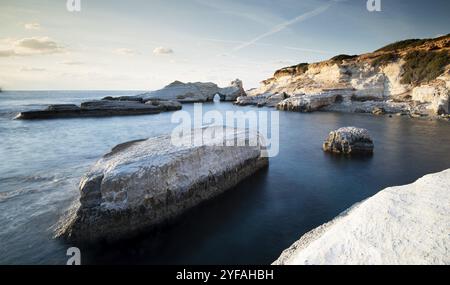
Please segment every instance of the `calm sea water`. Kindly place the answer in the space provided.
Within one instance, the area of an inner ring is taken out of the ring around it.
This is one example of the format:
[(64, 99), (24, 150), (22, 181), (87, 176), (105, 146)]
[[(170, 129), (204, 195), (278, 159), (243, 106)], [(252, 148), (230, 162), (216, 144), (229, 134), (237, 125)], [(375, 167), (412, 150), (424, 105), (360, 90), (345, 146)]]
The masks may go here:
[[(280, 154), (270, 160), (270, 168), (259, 172), (220, 196), (200, 205), (162, 230), (117, 243), (81, 248), (83, 264), (115, 263), (120, 264), (268, 264), (275, 260), (283, 250), (308, 231), (331, 219), (355, 203), (369, 197), (388, 186), (410, 183), (426, 174), (450, 168), (450, 123), (441, 121), (413, 120), (402, 117), (375, 117), (367, 115), (328, 113), (305, 114), (280, 112)], [(51, 103), (75, 103), (104, 96), (133, 95), (140, 92), (84, 92), (2, 92), (0, 96), (0, 264), (65, 264), (67, 247), (74, 246), (51, 238), (54, 226), (60, 216), (78, 196), (78, 181), (91, 165), (114, 146), (122, 142), (169, 133), (173, 127), (170, 121), (171, 113), (144, 116), (26, 121), (11, 120), (20, 110), (37, 109)], [(376, 148), (374, 156), (367, 158), (342, 158), (323, 153), (320, 146), (330, 130), (349, 125), (367, 128), (373, 137)], [(203, 105), (204, 111), (216, 109), (220, 111), (257, 109), (253, 107), (236, 107), (229, 103), (212, 103)], [(183, 109), (192, 112), (194, 105), (184, 105)]]

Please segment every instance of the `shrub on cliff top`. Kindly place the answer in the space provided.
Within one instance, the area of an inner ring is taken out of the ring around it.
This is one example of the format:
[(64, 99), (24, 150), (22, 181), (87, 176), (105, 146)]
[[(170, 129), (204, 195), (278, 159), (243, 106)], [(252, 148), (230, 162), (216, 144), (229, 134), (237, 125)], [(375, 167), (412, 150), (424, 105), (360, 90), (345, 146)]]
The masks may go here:
[(296, 74), (296, 75), (305, 73), (308, 69), (309, 65), (308, 63), (300, 63), (300, 64), (287, 67), (281, 69), (276, 71), (274, 75), (275, 76), (281, 75), (285, 75), (287, 74), (292, 75)]
[(416, 47), (417, 46), (424, 44), (429, 39), (409, 39), (407, 40), (399, 41), (388, 45), (380, 49), (376, 50), (376, 52), (383, 51), (387, 52), (391, 51), (395, 51), (400, 49)]
[(416, 84), (429, 81), (435, 79), (445, 71), (445, 67), (450, 63), (450, 56), (447, 51), (437, 52), (413, 51), (406, 55), (404, 59), (405, 63), (403, 66), (404, 71), (401, 82), (403, 84)]
[(373, 67), (377, 67), (385, 65), (392, 62), (394, 62), (400, 57), (395, 53), (387, 53), (379, 56), (372, 61), (371, 64)]
[(352, 59), (357, 57), (357, 55), (351, 55), (341, 54), (336, 56), (335, 56), (330, 59), (330, 61), (335, 62), (341, 63), (344, 60)]

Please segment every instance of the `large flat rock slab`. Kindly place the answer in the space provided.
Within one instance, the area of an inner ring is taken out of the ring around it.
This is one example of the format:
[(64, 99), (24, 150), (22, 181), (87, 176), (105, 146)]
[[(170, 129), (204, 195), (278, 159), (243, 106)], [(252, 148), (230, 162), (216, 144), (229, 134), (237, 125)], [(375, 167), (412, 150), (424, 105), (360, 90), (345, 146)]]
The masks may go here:
[[(29, 111), (22, 112), (15, 118), (22, 120), (50, 119), (61, 118), (97, 117), (118, 116), (140, 115), (153, 114), (157, 114), (168, 109), (161, 104), (157, 105), (149, 104), (144, 104), (143, 102), (135, 101), (109, 100), (98, 100), (94, 101), (83, 102), (80, 106), (72, 104), (65, 104), (49, 105), (45, 110)], [(180, 105), (177, 109), (181, 109)], [(175, 111), (175, 108), (170, 109)]]
[[(263, 138), (256, 133), (237, 129), (223, 129), (223, 126), (205, 129), (200, 129), (200, 133), (207, 131), (219, 132), (234, 131), (233, 135), (226, 138), (206, 138), (199, 144), (182, 146), (173, 144), (170, 136), (162, 136), (118, 145), (113, 150), (98, 161), (82, 179), (80, 183), (81, 196), (78, 207), (60, 224), (57, 235), (71, 240), (91, 242), (104, 239), (112, 240), (128, 236), (162, 223), (181, 214), (188, 209), (233, 187), (241, 181), (261, 168), (267, 166), (268, 162), (262, 142)], [(235, 140), (248, 141), (244, 146), (226, 146)], [(194, 139), (194, 131), (186, 137)], [(256, 145), (249, 145), (252, 140)]]
[(282, 265), (323, 264), (381, 264), (450, 264), (450, 169), (439, 173), (427, 175), (410, 185), (386, 188), (374, 196), (356, 205), (332, 221), (321, 226), (304, 235), (295, 243), (281, 254), (274, 264)]

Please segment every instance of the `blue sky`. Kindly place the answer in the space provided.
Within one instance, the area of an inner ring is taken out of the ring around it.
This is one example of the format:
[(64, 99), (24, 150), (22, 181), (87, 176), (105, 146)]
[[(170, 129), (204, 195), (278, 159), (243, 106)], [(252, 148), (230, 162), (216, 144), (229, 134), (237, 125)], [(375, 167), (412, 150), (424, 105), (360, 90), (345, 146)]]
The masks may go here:
[(449, 33), (450, 21), (450, 1), (398, 0), (381, 0), (382, 12), (369, 12), (366, 8), (366, 0), (167, 0), (81, 0), (81, 12), (69, 12), (66, 8), (66, 0), (0, 0), (0, 86), (6, 89), (39, 89), (92, 90), (97, 89), (134, 90), (157, 89), (175, 80), (188, 81), (212, 81), (224, 86), (236, 77), (242, 79), (246, 88), (256, 87), (260, 81), (269, 77), (278, 68), (303, 62), (313, 62), (327, 59), (337, 54), (357, 54), (372, 51), (384, 45), (401, 39), (432, 37)]

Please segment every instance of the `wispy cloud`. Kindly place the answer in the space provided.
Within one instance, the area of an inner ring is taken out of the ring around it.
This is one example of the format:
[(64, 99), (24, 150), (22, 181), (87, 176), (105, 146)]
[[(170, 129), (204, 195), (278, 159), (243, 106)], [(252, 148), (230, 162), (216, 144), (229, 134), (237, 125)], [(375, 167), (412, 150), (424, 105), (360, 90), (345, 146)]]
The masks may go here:
[(153, 50), (153, 54), (158, 55), (173, 54), (174, 52), (171, 48), (165, 47), (158, 47)]
[(20, 67), (20, 72), (43, 72), (47, 70), (44, 68), (27, 67), (26, 67), (22, 67), (21, 69)]
[(117, 48), (119, 49), (115, 49), (113, 52), (118, 55), (133, 56), (139, 54), (139, 52), (133, 49), (127, 48)]
[(272, 28), (268, 31), (256, 37), (249, 41), (243, 43), (235, 47), (232, 51), (238, 51), (251, 45), (252, 45), (265, 38), (275, 34), (281, 31), (294, 24), (301, 22), (318, 15), (324, 12), (330, 8), (335, 1), (331, 1), (326, 4), (319, 7), (309, 12), (300, 15), (290, 20), (277, 25)]
[(270, 14), (264, 12), (260, 10), (256, 10), (257, 6), (250, 6), (243, 3), (238, 2), (224, 1), (224, 2), (205, 0), (195, 0), (196, 3), (215, 10), (220, 13), (227, 15), (229, 15), (257, 23), (262, 25), (269, 26), (276, 21), (280, 19), (279, 18), (270, 13)]
[[(325, 54), (334, 54), (337, 52), (322, 50), (316, 49), (300, 48), (302, 47), (286, 46), (268, 43), (267, 43), (256, 42), (251, 45), (260, 46), (273, 47), (299, 51), (304, 52), (310, 53)], [(200, 38), (200, 40), (205, 41), (221, 43), (230, 44), (236, 44), (243, 45), (248, 43), (244, 41), (228, 40), (209, 38)]]
[(64, 61), (60, 64), (69, 65), (82, 65), (85, 63), (80, 61), (66, 60), (68, 61)]
[(35, 23), (26, 23), (24, 26), (25, 29), (28, 30), (39, 30), (41, 29), (41, 25), (39, 23), (33, 22)]

